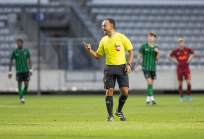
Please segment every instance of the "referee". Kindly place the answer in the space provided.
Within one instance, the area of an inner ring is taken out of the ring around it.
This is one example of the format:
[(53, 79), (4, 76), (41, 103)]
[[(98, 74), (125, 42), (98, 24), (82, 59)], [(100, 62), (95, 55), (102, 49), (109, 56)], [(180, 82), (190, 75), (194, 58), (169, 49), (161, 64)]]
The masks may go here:
[[(97, 52), (91, 50), (91, 45), (84, 42), (85, 47), (92, 56), (97, 59), (100, 59), (104, 53), (105, 51), (106, 59), (106, 65), (104, 71), (104, 77), (103, 79), (104, 83), (104, 87), (106, 90), (106, 103), (107, 109), (109, 116), (106, 121), (114, 121), (113, 112), (113, 95), (115, 84), (116, 78), (119, 85), (120, 91), (121, 93), (119, 97), (119, 102), (118, 107), (115, 111), (115, 115), (119, 117), (121, 121), (126, 121), (126, 119), (122, 112), (122, 110), (123, 106), (127, 99), (128, 95), (129, 81), (128, 74), (130, 73), (131, 69), (131, 64), (134, 56), (133, 49), (132, 45), (129, 39), (123, 34), (114, 31), (115, 26), (115, 22), (112, 18), (108, 18), (103, 21), (102, 26), (103, 31), (104, 29), (104, 33), (105, 37), (102, 38), (99, 45)], [(125, 48), (129, 53), (129, 59), (127, 64), (126, 60), (125, 53)]]

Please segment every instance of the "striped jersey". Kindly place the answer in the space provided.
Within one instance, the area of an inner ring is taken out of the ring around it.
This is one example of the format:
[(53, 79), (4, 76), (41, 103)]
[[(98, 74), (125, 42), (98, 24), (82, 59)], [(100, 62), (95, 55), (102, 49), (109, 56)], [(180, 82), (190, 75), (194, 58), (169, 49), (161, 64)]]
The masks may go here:
[(29, 68), (28, 64), (27, 59), (30, 58), (30, 54), (28, 50), (28, 49), (23, 48), (22, 50), (16, 49), (12, 52), (11, 57), (11, 59), (15, 59), (16, 67), (16, 72), (18, 73), (29, 72)]
[(142, 68), (142, 70), (151, 71), (156, 71), (156, 60), (157, 52), (154, 51), (155, 48), (159, 48), (158, 47), (154, 45), (154, 47), (149, 46), (149, 44), (147, 43), (145, 44), (143, 44), (140, 49), (139, 52), (140, 53), (143, 55)]

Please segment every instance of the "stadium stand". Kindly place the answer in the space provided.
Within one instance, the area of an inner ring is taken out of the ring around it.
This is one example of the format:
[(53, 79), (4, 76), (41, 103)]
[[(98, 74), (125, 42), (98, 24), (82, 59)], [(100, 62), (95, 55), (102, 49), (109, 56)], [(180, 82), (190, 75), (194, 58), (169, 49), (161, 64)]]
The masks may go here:
[[(130, 39), (134, 47), (135, 56), (134, 63), (136, 62), (138, 51), (142, 44), (147, 42), (147, 33), (151, 31), (155, 32), (158, 36), (155, 44), (159, 47), (161, 54), (161, 58), (157, 65), (158, 73), (158, 79), (154, 88), (162, 90), (170, 90), (177, 89), (175, 64), (167, 59), (166, 56), (172, 49), (177, 48), (176, 40), (181, 37), (185, 39), (186, 46), (194, 49), (197, 55), (191, 62), (193, 89), (203, 90), (203, 79), (199, 77), (203, 76), (204, 62), (203, 53), (204, 55), (203, 42), (204, 30), (203, 26), (204, 16), (204, 4), (203, 0), (184, 0), (156, 0), (153, 1), (149, 0), (73, 0), (42, 0), (41, 7), (42, 18), (40, 23), (41, 41), (41, 66), (42, 72), (41, 76), (42, 80), (42, 90), (46, 91), (49, 90), (54, 91), (59, 90), (63, 91), (72, 90), (99, 90), (103, 89), (103, 71), (105, 60), (104, 56), (98, 61), (92, 58), (90, 54), (86, 52), (82, 43), (84, 41), (91, 44), (93, 50), (97, 50), (100, 39), (104, 36), (101, 27), (101, 22), (108, 17), (113, 18), (116, 22), (116, 31), (123, 33)], [(36, 34), (39, 29), (36, 20), (37, 7), (36, 0), (9, 0), (8, 2), (0, 0), (0, 73), (4, 82), (1, 83), (0, 90), (8, 91), (9, 90), (15, 91), (17, 89), (12, 86), (16, 82), (14, 78), (10, 81), (5, 73), (8, 69), (9, 58), (12, 50), (16, 48), (16, 39), (21, 37), (24, 41), (24, 47), (29, 49), (32, 57), (34, 72), (34, 81), (36, 80), (37, 56), (37, 38)], [(130, 75), (130, 85), (132, 90), (146, 90), (146, 83), (141, 81), (145, 79), (142, 73), (135, 75), (133, 69)], [(30, 90), (37, 91), (37, 82), (30, 83)], [(167, 85), (165, 81), (170, 81)]]
[[(174, 69), (175, 67), (174, 63), (165, 58), (168, 53), (177, 46), (176, 40), (181, 37), (185, 39), (186, 46), (194, 49), (197, 55), (196, 58), (191, 61), (191, 69), (200, 69), (204, 67), (204, 60), (203, 56), (204, 52), (203, 47), (204, 39), (203, 41), (204, 31), (203, 25), (204, 19), (204, 6), (202, 5), (202, 1), (197, 0), (192, 2), (191, 1), (187, 2), (183, 5), (182, 1), (157, 0), (152, 3), (150, 1), (146, 0), (142, 2), (137, 0), (133, 1), (129, 0), (124, 1), (118, 0), (109, 1), (105, 0), (87, 0), (83, 1), (77, 0), (73, 1), (69, 0), (43, 0), (41, 6), (41, 11), (44, 16), (44, 20), (41, 24), (42, 27), (57, 27), (67, 25), (65, 24), (70, 24), (73, 37), (91, 37), (96, 40), (93, 46), (97, 50), (99, 40), (103, 36), (101, 28), (101, 22), (108, 17), (113, 18), (116, 22), (116, 31), (123, 33), (130, 39), (134, 47), (135, 56), (133, 61), (135, 64), (138, 53), (138, 51), (142, 44), (147, 42), (147, 33), (151, 31), (155, 32), (157, 35), (156, 45), (160, 48), (161, 54), (161, 58), (158, 64), (157, 68), (163, 70), (171, 68)], [(8, 69), (8, 65), (10, 53), (16, 46), (15, 40), (20, 37), (25, 40), (25, 46), (30, 49), (31, 54), (33, 58), (33, 62), (34, 68), (36, 68), (37, 60), (37, 50), (36, 39), (31, 35), (39, 29), (37, 27), (33, 28), (29, 26), (22, 25), (23, 18), (22, 13), (23, 12), (32, 19), (28, 24), (36, 24), (35, 20), (37, 9), (37, 5), (32, 0), (19, 3), (15, 0), (10, 4), (0, 0), (0, 42), (1, 40), (0, 49), (5, 50), (0, 53), (1, 60), (0, 61), (0, 69), (4, 70)], [(73, 43), (73, 48), (77, 50), (73, 54), (73, 63), (74, 63), (73, 67), (77, 67), (77, 69), (82, 69), (88, 67), (101, 67), (98, 69), (102, 69), (104, 64), (104, 58), (98, 62), (95, 62), (96, 66), (91, 66), (90, 56), (82, 53), (83, 49), (83, 45), (74, 45), (80, 41), (77, 42)], [(56, 69), (60, 67), (53, 66), (53, 62), (47, 60), (51, 57), (43, 57), (43, 54), (41, 59), (42, 63), (41, 65), (42, 69)], [(49, 46), (47, 51), (51, 52), (58, 57), (61, 54), (54, 52), (57, 50)], [(77, 29), (74, 24), (83, 22), (82, 30)], [(46, 38), (43, 33), (45, 43), (51, 45)], [(49, 32), (45, 34), (49, 37), (53, 32)], [(62, 45), (67, 44), (66, 40)], [(77, 16), (79, 19), (72, 18)], [(76, 20), (73, 22), (70, 20)]]
[[(120, 32), (126, 35), (131, 41), (134, 47), (135, 56), (133, 61), (136, 62), (138, 51), (142, 44), (147, 42), (147, 36), (148, 32), (155, 32), (157, 35), (156, 45), (160, 48), (161, 54), (161, 58), (158, 64), (157, 69), (164, 69), (175, 68), (174, 62), (171, 62), (165, 58), (168, 53), (173, 49), (177, 47), (176, 40), (181, 37), (185, 39), (185, 45), (190, 48), (194, 49), (197, 55), (196, 58), (191, 61), (191, 67), (196, 69), (203, 68), (204, 62), (203, 64), (204, 59), (203, 56), (204, 52), (203, 47), (204, 39), (203, 41), (204, 31), (203, 25), (204, 19), (204, 5), (196, 5), (196, 0), (194, 3), (190, 3), (185, 4), (180, 1), (172, 1), (169, 5), (169, 1), (166, 0), (167, 3), (164, 2), (157, 5), (146, 0), (139, 4), (137, 0), (133, 2), (132, 0), (122, 1), (118, 0), (110, 1), (94, 0), (87, 3), (90, 9), (89, 15), (92, 16), (93, 21), (98, 24), (98, 29), (102, 28), (101, 27), (101, 22), (106, 18), (113, 18), (116, 22), (116, 31)], [(177, 5), (176, 6), (177, 2), (184, 4), (185, 5)]]
[[(28, 30), (22, 28), (22, 12), (24, 12), (30, 17), (31, 21), (31, 22), (35, 23), (35, 17), (37, 10), (37, 5), (35, 0), (25, 1), (20, 1), (12, 0), (8, 2), (3, 1), (1, 0), (0, 3), (0, 42), (1, 40), (0, 49), (1, 51), (0, 56), (0, 70), (7, 70), (11, 52), (17, 47), (16, 43), (16, 39), (20, 38), (24, 40), (24, 46), (25, 48), (29, 48), (32, 58), (34, 69), (37, 67), (37, 49), (36, 40), (35, 40), (29, 35)], [(50, 25), (46, 23), (52, 22), (53, 25), (54, 23), (51, 21), (58, 19), (64, 15), (65, 11), (64, 7), (60, 5), (59, 1), (54, 1), (42, 0), (41, 3), (41, 11), (44, 15), (46, 19), (43, 23), (47, 25)], [(53, 68), (46, 60), (46, 59), (41, 56), (41, 62), (42, 60), (41, 67), (43, 69), (48, 69)], [(33, 31), (37, 28), (29, 28), (29, 31), (36, 33)], [(62, 25), (59, 22), (58, 25)], [(54, 49), (51, 46), (50, 49)]]

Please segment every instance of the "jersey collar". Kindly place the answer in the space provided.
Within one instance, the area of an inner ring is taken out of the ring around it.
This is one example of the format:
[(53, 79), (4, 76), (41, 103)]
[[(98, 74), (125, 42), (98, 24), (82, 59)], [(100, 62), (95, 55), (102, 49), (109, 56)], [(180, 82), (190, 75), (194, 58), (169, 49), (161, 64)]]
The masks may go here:
[(155, 44), (154, 47), (152, 47), (148, 44), (150, 43), (147, 43), (148, 47), (153, 48), (155, 48)]
[(107, 36), (110, 38), (114, 37), (117, 33), (118, 35), (118, 32), (117, 32), (112, 36)]

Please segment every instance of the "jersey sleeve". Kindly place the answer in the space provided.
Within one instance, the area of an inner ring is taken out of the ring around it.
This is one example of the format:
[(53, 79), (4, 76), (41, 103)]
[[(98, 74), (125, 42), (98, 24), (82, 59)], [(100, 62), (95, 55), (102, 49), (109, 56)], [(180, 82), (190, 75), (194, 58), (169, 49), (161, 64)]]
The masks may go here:
[(104, 49), (102, 39), (99, 44), (98, 51), (97, 49), (96, 53), (102, 56), (104, 53)]
[(28, 58), (30, 58), (30, 53), (28, 49), (27, 50), (27, 54), (28, 52), (27, 57)]
[(188, 52), (191, 54), (195, 53), (194, 52), (192, 49), (188, 48)]
[(132, 43), (130, 41), (124, 34), (123, 37), (124, 35), (123, 39), (124, 45), (126, 50), (128, 51), (132, 49), (133, 49)]
[(170, 56), (175, 56), (176, 52), (176, 50), (173, 50), (170, 54)]
[(11, 59), (15, 59), (15, 50), (14, 50), (11, 55)]
[(140, 54), (141, 52), (141, 55), (144, 51), (144, 45), (142, 45), (139, 51)]

